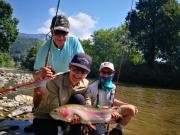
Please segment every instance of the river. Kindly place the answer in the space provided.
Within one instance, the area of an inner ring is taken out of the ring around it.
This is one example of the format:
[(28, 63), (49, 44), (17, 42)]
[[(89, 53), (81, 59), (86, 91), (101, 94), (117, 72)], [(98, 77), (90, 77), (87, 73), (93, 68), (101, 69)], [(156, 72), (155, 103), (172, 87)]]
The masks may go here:
[(175, 90), (155, 89), (149, 88), (124, 86), (120, 86), (118, 89), (117, 94), (116, 93), (117, 98), (125, 102), (127, 102), (133, 104), (137, 106), (139, 110), (139, 112), (128, 124), (125, 128), (125, 135), (180, 135), (180, 90)]

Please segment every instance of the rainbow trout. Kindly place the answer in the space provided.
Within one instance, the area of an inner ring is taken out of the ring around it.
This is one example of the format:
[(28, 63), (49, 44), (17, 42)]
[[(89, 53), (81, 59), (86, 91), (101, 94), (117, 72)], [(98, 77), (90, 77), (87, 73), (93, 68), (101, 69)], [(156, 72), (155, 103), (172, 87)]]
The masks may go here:
[[(116, 111), (117, 112), (119, 113), (120, 111), (117, 107), (115, 108), (102, 109), (94, 108), (82, 105), (72, 104), (67, 104), (69, 105), (64, 105), (60, 107), (55, 109), (51, 112), (50, 111), (50, 115), (53, 119), (60, 120), (68, 122), (71, 122), (71, 119), (75, 116), (73, 115), (78, 115), (80, 118), (80, 122), (83, 124), (87, 124), (92, 123), (90, 124), (99, 123), (115, 123), (117, 122), (113, 119), (112, 118), (111, 113)], [(120, 120), (122, 118), (121, 116)]]

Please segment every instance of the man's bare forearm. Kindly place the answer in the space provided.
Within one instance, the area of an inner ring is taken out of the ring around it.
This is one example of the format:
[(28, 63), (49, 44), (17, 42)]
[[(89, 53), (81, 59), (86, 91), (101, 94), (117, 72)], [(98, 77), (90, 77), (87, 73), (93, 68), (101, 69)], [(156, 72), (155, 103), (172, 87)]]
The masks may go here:
[(32, 75), (33, 75), (33, 79), (36, 80), (42, 79), (41, 76), (41, 70), (37, 70), (35, 71), (34, 71)]
[(129, 103), (126, 103), (117, 99), (114, 99), (114, 106), (116, 106), (127, 105)]

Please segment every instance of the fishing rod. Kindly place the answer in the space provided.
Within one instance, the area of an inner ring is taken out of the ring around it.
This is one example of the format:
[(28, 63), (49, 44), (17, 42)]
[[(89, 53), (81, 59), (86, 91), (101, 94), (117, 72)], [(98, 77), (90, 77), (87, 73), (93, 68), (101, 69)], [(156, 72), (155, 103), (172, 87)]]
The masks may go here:
[[(53, 35), (55, 33), (52, 32), (52, 37), (51, 35), (50, 42), (48, 48), (48, 50), (45, 61), (45, 68), (48, 64), (48, 60), (50, 53), (50, 47), (51, 49)], [(54, 28), (57, 22), (57, 15), (59, 7), (61, 0), (58, 0), (58, 2), (56, 10), (55, 19), (56, 17), (55, 22), (53, 26), (52, 29), (53, 32), (54, 30)], [(48, 35), (50, 33), (49, 31)]]
[(51, 78), (55, 78), (59, 76), (61, 76), (65, 73), (58, 73), (54, 75), (49, 77), (45, 77), (44, 79), (39, 79), (35, 81), (25, 83), (15, 86), (14, 87), (3, 90), (4, 89), (0, 89), (0, 94), (1, 94), (11, 91), (15, 91), (20, 88), (23, 87), (29, 86), (32, 85), (43, 82), (43, 81), (53, 79)]
[[(115, 84), (116, 86), (115, 92), (113, 100), (112, 107), (114, 106), (115, 98), (115, 97), (117, 94), (117, 89), (120, 76), (123, 64), (124, 60), (124, 51), (125, 51), (123, 47), (121, 50), (121, 55), (122, 57), (120, 59), (120, 63), (118, 72), (116, 82)], [(131, 19), (132, 9), (134, 1), (135, 0), (132, 0), (131, 3), (131, 8), (129, 13), (128, 14), (128, 19), (126, 24), (125, 33), (125, 39), (126, 39), (128, 35), (129, 27)], [(107, 130), (106, 135), (108, 134), (109, 130), (109, 123), (107, 126)]]
[[(117, 88), (120, 76), (122, 68), (122, 67), (124, 60), (124, 51), (125, 51), (123, 47), (121, 50), (121, 55), (122, 57), (120, 59), (120, 64), (117, 76), (116, 83), (115, 96), (117, 93)], [(134, 2), (132, 1), (134, 0), (132, 0), (130, 13), (128, 15), (128, 19), (125, 31), (125, 39), (127, 39), (129, 28), (130, 22), (132, 11), (132, 7)], [(112, 105), (114, 105), (114, 100), (113, 103)]]

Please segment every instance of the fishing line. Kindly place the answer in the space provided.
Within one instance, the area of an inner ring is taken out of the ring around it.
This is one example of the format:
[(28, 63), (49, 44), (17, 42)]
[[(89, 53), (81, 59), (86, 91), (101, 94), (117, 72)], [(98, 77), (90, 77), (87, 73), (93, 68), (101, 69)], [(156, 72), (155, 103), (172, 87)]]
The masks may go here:
[(4, 89), (0, 89), (0, 94), (5, 93), (11, 91), (15, 91), (20, 88), (29, 86), (33, 85), (34, 87), (35, 84), (43, 82), (43, 81), (58, 77), (59, 76), (61, 76), (65, 73), (58, 73), (56, 74), (51, 77), (45, 77), (44, 79), (40, 79), (32, 82), (29, 82), (14, 86), (14, 87), (3, 90)]
[[(120, 63), (118, 72), (116, 81), (115, 86), (116, 84), (115, 94), (114, 95), (112, 107), (114, 106), (114, 104), (115, 98), (117, 94), (118, 84), (121, 72), (123, 63), (124, 61), (124, 51), (125, 51), (123, 47), (121, 50), (121, 52)], [(131, 3), (131, 8), (129, 13), (128, 14), (128, 19), (126, 24), (125, 35), (125, 39), (127, 39), (128, 35), (129, 27), (131, 19), (132, 9), (134, 1), (135, 0), (132, 0)], [(109, 124), (107, 124), (107, 132), (105, 134), (107, 135), (109, 132)]]
[[(120, 76), (122, 68), (122, 67), (124, 60), (124, 53), (125, 51), (123, 47), (121, 50), (121, 55), (122, 57), (120, 59), (120, 63), (118, 72), (116, 82), (116, 86), (115, 95), (117, 91), (117, 88)], [(134, 2), (132, 1), (134, 0), (132, 0), (131, 7), (131, 9), (129, 13), (128, 14), (128, 20), (126, 24), (128, 25), (126, 25), (125, 34), (125, 39), (127, 39), (128, 35), (129, 28), (130, 22), (132, 11), (132, 7)], [(114, 104), (114, 101), (113, 102)]]

